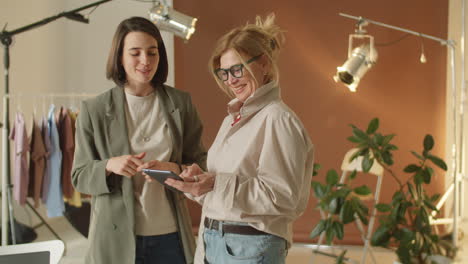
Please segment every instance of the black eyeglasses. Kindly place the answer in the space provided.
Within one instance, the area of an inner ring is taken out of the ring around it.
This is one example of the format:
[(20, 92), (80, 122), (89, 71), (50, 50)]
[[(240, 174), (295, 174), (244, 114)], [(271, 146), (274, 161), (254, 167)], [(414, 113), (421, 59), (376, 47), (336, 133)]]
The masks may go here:
[[(229, 77), (229, 72), (233, 77), (237, 78), (241, 78), (243, 76), (243, 72), (244, 64), (240, 63), (242, 64), (238, 64), (234, 65), (227, 69), (219, 68), (214, 71), (215, 74), (219, 80), (223, 81), (227, 81)], [(245, 63), (248, 64), (260, 58), (263, 54), (262, 54), (255, 56), (250, 59)]]

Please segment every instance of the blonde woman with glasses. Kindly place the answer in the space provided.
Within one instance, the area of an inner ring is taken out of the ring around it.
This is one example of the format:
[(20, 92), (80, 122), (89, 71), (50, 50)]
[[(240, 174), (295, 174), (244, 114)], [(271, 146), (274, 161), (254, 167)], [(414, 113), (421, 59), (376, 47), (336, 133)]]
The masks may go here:
[(256, 23), (235, 28), (220, 38), (213, 53), (209, 66), (218, 85), (232, 99), (227, 105), (228, 113), (208, 153), (207, 171), (203, 171), (197, 164), (188, 167), (180, 174), (185, 181), (166, 180), (167, 184), (185, 192), (188, 196), (202, 204), (202, 217), (195, 259), (195, 263), (267, 263), (272, 264), (285, 262), (287, 251), (292, 242), (292, 224), (305, 210), (308, 202), (313, 163), (313, 146), (306, 131), (298, 117), (281, 99), (277, 61), (283, 42), (282, 30), (273, 22), (275, 18), (273, 14), (263, 19), (256, 17)]

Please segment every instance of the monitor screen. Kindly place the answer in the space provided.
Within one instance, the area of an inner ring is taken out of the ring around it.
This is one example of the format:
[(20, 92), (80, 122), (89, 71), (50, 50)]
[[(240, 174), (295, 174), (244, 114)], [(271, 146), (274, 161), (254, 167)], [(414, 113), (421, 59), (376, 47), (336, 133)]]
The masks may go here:
[(5, 264), (33, 264), (31, 263), (38, 264), (50, 264), (50, 252), (48, 251), (38, 251), (40, 252), (21, 253), (5, 255), (0, 255), (0, 263)]

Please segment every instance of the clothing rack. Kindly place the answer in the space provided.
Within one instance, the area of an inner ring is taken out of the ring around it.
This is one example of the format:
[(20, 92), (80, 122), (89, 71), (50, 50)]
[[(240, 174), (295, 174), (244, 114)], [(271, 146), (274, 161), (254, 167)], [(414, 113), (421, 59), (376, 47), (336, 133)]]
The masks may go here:
[[(9, 116), (5, 116), (2, 139), (3, 141), (3, 150), (2, 165), (3, 169), (2, 180), (2, 219), (1, 223), (2, 237), (2, 241), (8, 241), (8, 220), (10, 224), (12, 238), (12, 244), (16, 244), (16, 239), (14, 225), (14, 215), (12, 203), (12, 192), (13, 184), (10, 183), (10, 160), (9, 135), (10, 131), (9, 127)], [(3, 96), (4, 108), (9, 106), (9, 100), (13, 98), (33, 98), (34, 100), (40, 98), (43, 100), (49, 99), (52, 104), (52, 100), (58, 98), (69, 98), (74, 99), (84, 97), (89, 97), (96, 96), (96, 94), (90, 94), (82, 93), (78, 94), (68, 93), (64, 93), (36, 94), (32, 93), (24, 94), (19, 93), (17, 94), (6, 94)], [(27, 199), (26, 202), (27, 205), (40, 220), (41, 223), (31, 228), (35, 229), (43, 225), (45, 225), (49, 230), (57, 239), (62, 240), (59, 236), (41, 215), (37, 211)]]

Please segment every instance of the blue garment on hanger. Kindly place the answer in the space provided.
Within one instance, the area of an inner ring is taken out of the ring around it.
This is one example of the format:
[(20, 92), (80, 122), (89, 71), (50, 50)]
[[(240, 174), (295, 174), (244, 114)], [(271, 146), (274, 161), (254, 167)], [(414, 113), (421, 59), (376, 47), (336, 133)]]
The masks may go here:
[(51, 146), (48, 119), (47, 117), (44, 117), (42, 121), (42, 132), (43, 140), (46, 151), (46, 162), (44, 171), (44, 175), (42, 185), (42, 195), (41, 193), (42, 202), (45, 204), (47, 200), (48, 192), (49, 194), (50, 176), (50, 152)]
[(47, 212), (48, 217), (55, 217), (62, 216), (65, 209), (62, 192), (61, 183), (61, 177), (62, 155), (60, 148), (58, 131), (57, 129), (54, 112), (55, 112), (55, 106), (51, 105), (49, 110), (48, 117), (48, 123), (50, 139), (49, 160), (49, 165), (50, 179), (47, 198), (46, 200)]

